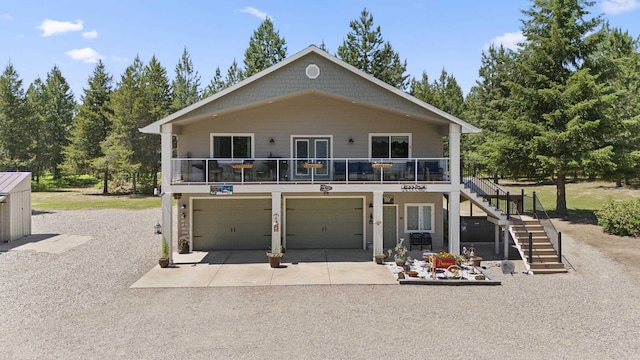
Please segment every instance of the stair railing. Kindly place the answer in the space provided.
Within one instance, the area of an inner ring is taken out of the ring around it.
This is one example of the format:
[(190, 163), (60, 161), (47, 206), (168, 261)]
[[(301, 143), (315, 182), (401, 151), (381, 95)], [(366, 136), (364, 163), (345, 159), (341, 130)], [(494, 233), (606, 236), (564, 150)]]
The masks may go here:
[(462, 166), (461, 177), (461, 183), (470, 190), (506, 215), (508, 216), (510, 212), (511, 200), (509, 193), (503, 190), (493, 182), (479, 176), (481, 168), (474, 164), (466, 164)]
[(551, 220), (535, 192), (533, 192), (533, 196), (525, 196), (523, 192), (522, 203), (523, 213), (536, 219), (539, 221), (551, 243), (552, 246), (558, 255), (558, 262), (562, 264), (562, 233), (557, 231)]

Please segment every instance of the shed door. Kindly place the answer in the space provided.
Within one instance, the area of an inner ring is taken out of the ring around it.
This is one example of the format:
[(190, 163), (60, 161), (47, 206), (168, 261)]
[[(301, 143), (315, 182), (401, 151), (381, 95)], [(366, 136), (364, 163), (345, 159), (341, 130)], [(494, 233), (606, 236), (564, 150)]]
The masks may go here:
[(343, 198), (335, 199), (315, 198), (313, 199), (287, 199), (286, 204), (286, 244), (288, 249), (335, 248), (363, 249), (363, 202), (361, 198)]
[(194, 199), (193, 204), (193, 249), (201, 251), (247, 249), (268, 249), (271, 244), (271, 199)]

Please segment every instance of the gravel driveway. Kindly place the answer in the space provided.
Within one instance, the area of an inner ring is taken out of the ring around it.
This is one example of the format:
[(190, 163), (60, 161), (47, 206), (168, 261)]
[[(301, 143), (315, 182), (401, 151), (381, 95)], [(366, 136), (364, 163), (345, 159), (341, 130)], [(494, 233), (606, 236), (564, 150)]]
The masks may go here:
[(579, 244), (565, 235), (562, 249), (577, 271), (560, 275), (503, 275), (499, 268), (488, 269), (503, 285), (494, 287), (466, 287), (374, 285), (294, 286), (156, 289), (129, 289), (130, 285), (157, 264), (161, 240), (153, 234), (153, 226), (160, 217), (160, 209), (138, 211), (106, 210), (84, 211), (59, 211), (33, 215), (33, 234), (89, 235), (92, 239), (61, 254), (13, 250), (0, 253), (0, 359), (374, 359), (378, 358), (499, 359), (600, 359), (605, 358), (636, 359), (640, 351), (640, 283), (638, 274), (632, 273), (593, 248)]

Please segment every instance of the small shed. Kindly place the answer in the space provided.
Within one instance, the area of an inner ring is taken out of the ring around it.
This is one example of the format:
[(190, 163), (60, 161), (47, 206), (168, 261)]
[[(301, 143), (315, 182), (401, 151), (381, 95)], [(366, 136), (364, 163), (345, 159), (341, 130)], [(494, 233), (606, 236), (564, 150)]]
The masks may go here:
[(7, 242), (15, 240), (31, 234), (31, 172), (0, 172), (0, 241)]

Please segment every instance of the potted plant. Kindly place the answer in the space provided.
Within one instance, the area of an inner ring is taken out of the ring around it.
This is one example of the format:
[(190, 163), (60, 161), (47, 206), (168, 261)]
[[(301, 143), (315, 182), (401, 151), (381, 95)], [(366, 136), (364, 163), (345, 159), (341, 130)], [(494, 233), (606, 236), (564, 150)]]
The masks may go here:
[(166, 242), (163, 237), (162, 250), (162, 256), (159, 260), (159, 266), (162, 268), (166, 268), (169, 264), (169, 248), (167, 242)]
[(404, 238), (400, 238), (400, 241), (396, 244), (395, 249), (396, 254), (395, 255), (395, 261), (396, 265), (403, 267), (406, 261), (406, 260), (405, 256), (407, 252), (407, 250), (406, 246), (403, 246)]
[(178, 241), (178, 244), (179, 254), (186, 254), (190, 252), (189, 241), (187, 237), (185, 236), (181, 236)]
[(376, 264), (383, 264), (386, 257), (386, 255), (384, 254), (378, 254), (374, 256)]
[(277, 249), (269, 251), (266, 254), (268, 258), (270, 267), (272, 268), (276, 268), (280, 267), (281, 260), (284, 255), (284, 253), (279, 249), (281, 248), (277, 248)]

